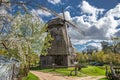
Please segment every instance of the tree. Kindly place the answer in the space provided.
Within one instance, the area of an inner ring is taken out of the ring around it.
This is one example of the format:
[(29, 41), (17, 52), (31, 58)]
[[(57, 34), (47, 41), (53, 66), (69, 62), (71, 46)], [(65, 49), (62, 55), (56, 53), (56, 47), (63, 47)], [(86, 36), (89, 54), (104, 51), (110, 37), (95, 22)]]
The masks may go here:
[[(36, 61), (38, 61), (40, 53), (41, 54), (46, 54), (47, 52), (47, 50), (50, 46), (51, 45), (50, 42), (52, 39), (51, 35), (47, 31), (47, 25), (46, 25), (40, 20), (38, 16), (36, 16), (33, 14), (28, 14), (27, 12), (20, 14), (22, 13), (18, 13), (15, 15), (13, 15), (7, 12), (6, 7), (3, 3), (2, 5), (4, 6), (0, 6), (0, 42), (3, 47), (4, 45), (4, 48), (1, 47), (0, 51), (2, 52), (2, 55), (4, 55), (8, 57), (9, 59), (14, 57), (15, 58), (19, 60), (21, 62), (22, 66), (21, 65), (22, 71), (24, 71), (26, 75), (28, 72), (28, 68), (31, 63), (36, 63)], [(10, 7), (9, 5), (8, 7)]]
[[(51, 35), (47, 32), (47, 25), (43, 25), (45, 24), (41, 22), (38, 18), (33, 16), (34, 15), (28, 14), (23, 14), (25, 15), (18, 13), (17, 15), (12, 22), (8, 21), (10, 22), (5, 21), (7, 22), (3, 25), (8, 25), (9, 28), (8, 28), (6, 32), (1, 31), (1, 42), (6, 50), (7, 51), (7, 55), (9, 58), (14, 57), (20, 60), (25, 64), (29, 64), (25, 61), (27, 61), (28, 56), (30, 56), (30, 54), (34, 53), (38, 54), (39, 57), (40, 53), (45, 52), (42, 54), (46, 54), (47, 53), (47, 49), (49, 48), (51, 44), (49, 43), (52, 39)], [(4, 29), (4, 26), (3, 27)], [(31, 56), (32, 58), (32, 55)]]
[[(23, 14), (25, 15), (18, 13), (16, 17), (15, 17), (13, 21), (9, 22), (11, 21), (5, 23), (5, 24), (2, 25), (8, 25), (9, 28), (6, 29), (6, 27), (2, 26), (3, 29), (4, 27), (6, 31), (4, 33), (4, 29), (2, 32), (1, 30), (1, 42), (4, 47), (6, 52), (6, 56), (9, 58), (12, 58), (13, 57), (21, 61), (22, 63), (21, 67), (25, 73), (23, 74), (27, 75), (28, 71), (28, 67), (29, 69), (31, 62), (32, 64), (39, 60), (39, 55), (41, 54), (45, 54), (47, 53), (47, 49), (51, 46), (50, 42), (52, 39), (51, 35), (47, 31), (47, 25), (43, 25), (45, 24), (41, 22), (38, 18), (33, 16), (34, 15), (28, 14)], [(33, 60), (30, 60), (31, 59)]]

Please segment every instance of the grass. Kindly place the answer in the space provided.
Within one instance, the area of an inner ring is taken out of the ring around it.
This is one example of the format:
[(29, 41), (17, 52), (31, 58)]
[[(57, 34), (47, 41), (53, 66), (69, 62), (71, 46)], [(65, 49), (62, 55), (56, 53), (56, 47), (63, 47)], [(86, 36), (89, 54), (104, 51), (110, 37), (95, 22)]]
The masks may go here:
[(94, 76), (101, 76), (105, 75), (105, 68), (103, 67), (93, 66), (89, 66), (86, 68), (82, 68), (81, 72), (87, 75)]
[(106, 78), (101, 78), (103, 79), (98, 79), (101, 80), (109, 80)]
[(39, 80), (39, 78), (33, 74), (31, 73), (29, 73), (28, 76), (23, 78), (22, 80)]
[[(105, 74), (105, 66), (100, 67), (96, 66), (89, 66), (85, 68), (83, 68), (79, 71), (78, 76), (104, 76)], [(57, 73), (67, 76), (69, 75), (71, 70), (74, 70), (74, 68), (58, 68), (57, 70), (56, 68), (54, 72), (52, 69), (43, 69), (39, 71), (48, 72)]]

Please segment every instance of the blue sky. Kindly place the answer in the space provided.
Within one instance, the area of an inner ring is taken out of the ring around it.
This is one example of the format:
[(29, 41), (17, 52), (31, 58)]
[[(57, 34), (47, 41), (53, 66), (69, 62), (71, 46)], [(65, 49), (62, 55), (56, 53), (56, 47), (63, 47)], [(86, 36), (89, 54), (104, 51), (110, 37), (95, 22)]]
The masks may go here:
[[(110, 9), (114, 8), (119, 2), (120, 4), (120, 0), (37, 0), (46, 7), (48, 7), (48, 8), (53, 10), (59, 13), (63, 11), (62, 10), (63, 7), (66, 11), (70, 11), (72, 18), (73, 16), (77, 16), (81, 15), (80, 12), (81, 14), (80, 8), (78, 6), (84, 1), (86, 1), (91, 5), (98, 8), (102, 8), (106, 10), (107, 11)], [(69, 9), (66, 9), (67, 8)]]
[[(88, 3), (92, 6), (97, 7), (95, 8), (100, 8), (105, 9), (104, 13), (113, 8), (119, 3), (120, 3), (120, 0), (19, 0), (20, 1), (28, 2), (29, 8), (36, 8), (33, 6), (38, 6), (36, 5), (40, 4), (48, 8), (57, 12), (57, 13), (61, 13), (62, 11), (62, 7), (63, 9), (64, 7), (65, 11), (69, 11), (70, 13), (70, 15), (71, 17), (83, 15), (81, 13), (80, 7), (77, 7), (82, 4), (83, 1), (89, 2)], [(45, 19), (51, 19), (49, 18), (48, 17), (47, 15), (46, 18), (45, 17), (44, 15), (44, 17)], [(10, 0), (13, 1), (19, 1), (17, 0)]]
[[(62, 8), (64, 8), (64, 11), (66, 19), (70, 21), (75, 23), (79, 29), (80, 29), (85, 32), (85, 36), (82, 35), (77, 32), (77, 31), (70, 27), (68, 28), (68, 32), (71, 39), (72, 43), (76, 45), (80, 45), (79, 49), (86, 48), (86, 45), (91, 46), (89, 47), (93, 46), (93, 47), (95, 46), (99, 48), (100, 50), (101, 46), (100, 44), (101, 40), (107, 40), (111, 38), (112, 37), (120, 37), (120, 0), (20, 0), (19, 1), (28, 2), (27, 6), (32, 14), (35, 14), (39, 16), (42, 21), (46, 22), (55, 17), (52, 14), (42, 10), (37, 7), (36, 6), (40, 4), (41, 5), (55, 11), (56, 11), (60, 16), (62, 12)], [(20, 7), (16, 7), (14, 4), (13, 9), (14, 9), (13, 11), (21, 9)], [(10, 0), (13, 1), (18, 1), (18, 0)]]
[[(75, 23), (76, 23), (77, 26), (84, 31), (86, 35), (84, 36), (83, 36), (71, 28), (68, 29), (69, 35), (73, 44), (77, 46), (74, 46), (80, 51), (85, 49), (89, 47), (93, 48), (96, 47), (100, 49), (101, 49), (101, 43), (100, 45), (101, 40), (108, 40), (112, 37), (120, 37), (120, 0), (43, 0), (39, 0), (41, 4), (42, 4), (50, 9), (55, 11), (60, 14), (62, 12), (62, 8), (64, 8), (65, 12), (66, 18), (67, 19)], [(53, 17), (51, 15), (46, 13), (47, 14), (46, 16), (42, 14), (41, 13), (41, 17), (45, 22)]]

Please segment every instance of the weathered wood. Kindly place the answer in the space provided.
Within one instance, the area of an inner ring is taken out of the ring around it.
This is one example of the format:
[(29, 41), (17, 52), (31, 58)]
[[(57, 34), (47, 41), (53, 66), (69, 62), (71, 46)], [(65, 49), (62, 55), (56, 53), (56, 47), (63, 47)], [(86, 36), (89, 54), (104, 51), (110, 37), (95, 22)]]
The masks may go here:
[(55, 63), (57, 67), (58, 66), (64, 66), (66, 67), (71, 66), (73, 65), (72, 61), (73, 61), (75, 57), (74, 56), (75, 51), (70, 41), (70, 38), (68, 37), (67, 28), (63, 20), (59, 18), (55, 18), (57, 19), (53, 19), (48, 22), (48, 31), (49, 31), (51, 35), (54, 39), (55, 40), (51, 41), (51, 47), (52, 48), (48, 49), (48, 54), (45, 56), (41, 55), (40, 57), (41, 65), (42, 68), (48, 67), (52, 67), (52, 64)]
[(108, 72), (108, 68), (106, 66), (106, 75), (108, 79), (113, 80), (120, 80), (120, 66), (119, 65), (117, 66), (114, 65), (114, 67), (112, 63), (110, 63), (110, 72)]

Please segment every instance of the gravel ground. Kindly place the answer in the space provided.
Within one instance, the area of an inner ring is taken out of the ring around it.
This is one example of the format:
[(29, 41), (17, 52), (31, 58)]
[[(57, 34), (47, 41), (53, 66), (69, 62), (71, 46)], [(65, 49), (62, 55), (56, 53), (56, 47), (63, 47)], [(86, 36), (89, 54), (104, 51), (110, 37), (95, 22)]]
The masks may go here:
[(106, 76), (96, 76), (98, 77), (93, 76), (81, 77), (73, 77), (63, 76), (58, 74), (48, 73), (37, 71), (29, 71), (32, 73), (38, 77), (39, 77), (40, 80), (100, 80), (98, 79), (102, 78)]

